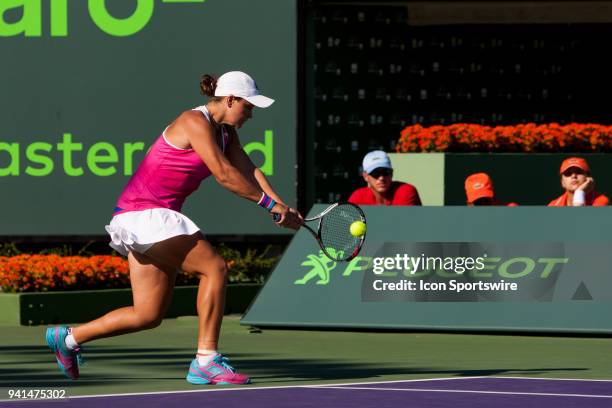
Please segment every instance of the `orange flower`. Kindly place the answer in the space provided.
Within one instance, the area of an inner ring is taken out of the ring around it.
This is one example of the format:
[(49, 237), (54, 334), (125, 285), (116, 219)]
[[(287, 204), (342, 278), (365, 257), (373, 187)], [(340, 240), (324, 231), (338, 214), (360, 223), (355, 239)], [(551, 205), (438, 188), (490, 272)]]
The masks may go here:
[(129, 286), (129, 269), (127, 261), (117, 256), (101, 256), (83, 257), (77, 256), (61, 257), (57, 255), (33, 255), (26, 254), (10, 257), (0, 257), (0, 287), (4, 292), (45, 291), (49, 289), (62, 290), (96, 289), (105, 288), (116, 288)]
[(554, 123), (537, 125), (533, 123), (521, 124), (513, 126), (500, 126), (492, 127), (474, 124), (464, 124), (460, 123), (447, 126), (433, 126), (425, 128), (418, 124), (404, 128), (400, 133), (400, 138), (394, 149), (398, 152), (550, 152), (612, 152), (612, 126), (607, 126), (596, 124), (576, 124), (561, 125)]

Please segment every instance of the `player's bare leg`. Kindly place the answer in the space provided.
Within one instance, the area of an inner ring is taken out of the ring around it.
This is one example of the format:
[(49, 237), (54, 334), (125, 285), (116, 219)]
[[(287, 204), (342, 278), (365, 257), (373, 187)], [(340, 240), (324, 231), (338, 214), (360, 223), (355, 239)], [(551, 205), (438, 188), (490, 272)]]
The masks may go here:
[(75, 340), (80, 344), (99, 338), (108, 337), (157, 327), (161, 322), (166, 311), (171, 302), (176, 274), (176, 268), (161, 265), (145, 255), (130, 252), (128, 258), (133, 299), (133, 305), (114, 310), (99, 318), (83, 325), (75, 327), (72, 330)]

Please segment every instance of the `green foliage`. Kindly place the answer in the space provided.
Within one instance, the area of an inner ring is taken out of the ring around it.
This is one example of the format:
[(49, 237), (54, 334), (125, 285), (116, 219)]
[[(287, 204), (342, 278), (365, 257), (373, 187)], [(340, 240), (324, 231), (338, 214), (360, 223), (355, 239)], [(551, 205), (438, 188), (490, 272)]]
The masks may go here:
[(278, 261), (278, 256), (272, 257), (268, 255), (272, 246), (267, 246), (260, 254), (256, 249), (248, 248), (244, 254), (237, 250), (221, 245), (218, 249), (219, 253), (227, 262), (229, 269), (229, 282), (253, 282), (262, 283)]
[(89, 247), (96, 241), (90, 241), (85, 244), (86, 245), (78, 244), (82, 246), (79, 248), (73, 244), (62, 244), (58, 246), (54, 246), (36, 250), (20, 250), (14, 242), (0, 243), (0, 256), (5, 256), (9, 257), (24, 254), (56, 255), (61, 256), (92, 256), (97, 254), (93, 251), (89, 250)]
[[(216, 248), (218, 252), (225, 260), (227, 264), (229, 273), (228, 279), (230, 283), (235, 282), (242, 282), (263, 283), (266, 277), (277, 263), (279, 256), (270, 256), (272, 246), (268, 246), (261, 252), (252, 248), (248, 248), (243, 252), (222, 244)], [(200, 277), (194, 273), (181, 272), (177, 277), (176, 285), (198, 285)]]
[(0, 243), (0, 256), (4, 256), (9, 257), (18, 255), (22, 253), (17, 247), (14, 243)]
[[(240, 250), (221, 244), (216, 248), (218, 253), (225, 259), (228, 267), (228, 282), (233, 283), (263, 283), (267, 276), (275, 266), (280, 256), (271, 253), (280, 253), (279, 248), (269, 244), (265, 249), (245, 248)], [(44, 255), (64, 257), (80, 256), (89, 258), (91, 256), (96, 255), (94, 251), (88, 249), (93, 242), (91, 241), (79, 248), (76, 244), (61, 244), (37, 250), (22, 251), (13, 243), (0, 243), (0, 257), (14, 257), (20, 255)], [(180, 272), (176, 279), (176, 286), (199, 284), (200, 276), (195, 273)], [(121, 262), (126, 262), (125, 259), (115, 258)], [(0, 281), (3, 272), (0, 267)], [(129, 274), (125, 263), (125, 273)], [(39, 272), (35, 270), (30, 271), (35, 274)], [(94, 279), (99, 274), (94, 274)], [(114, 253), (112, 255), (119, 256)]]
[(88, 247), (95, 241), (89, 241), (77, 251), (73, 245), (65, 244), (58, 247), (47, 248), (40, 250), (39, 254), (47, 255), (52, 254), (62, 256), (91, 256), (95, 254), (91, 251), (88, 251)]

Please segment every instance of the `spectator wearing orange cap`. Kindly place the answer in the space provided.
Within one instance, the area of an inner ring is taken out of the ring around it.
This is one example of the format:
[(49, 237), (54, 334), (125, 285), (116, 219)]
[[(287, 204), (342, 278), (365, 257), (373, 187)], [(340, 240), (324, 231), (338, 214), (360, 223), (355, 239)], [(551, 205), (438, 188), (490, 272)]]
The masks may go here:
[(586, 160), (579, 157), (570, 157), (563, 161), (560, 168), (561, 182), (561, 186), (565, 191), (562, 195), (548, 204), (548, 206), (604, 206), (609, 205), (609, 199), (604, 195), (594, 190), (595, 183)]
[(488, 174), (484, 173), (476, 173), (467, 177), (465, 181), (465, 188), (468, 206), (515, 206), (519, 205), (513, 202), (509, 203), (504, 203), (496, 200), (492, 181)]

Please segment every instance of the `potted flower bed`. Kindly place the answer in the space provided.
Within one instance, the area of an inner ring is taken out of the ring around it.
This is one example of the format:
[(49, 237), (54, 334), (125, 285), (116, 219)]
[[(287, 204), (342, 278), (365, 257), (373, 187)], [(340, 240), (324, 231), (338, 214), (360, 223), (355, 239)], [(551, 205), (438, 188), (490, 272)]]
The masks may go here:
[[(128, 263), (123, 257), (111, 255), (77, 256), (62, 256), (54, 254), (20, 254), (12, 256), (0, 256), (0, 325), (33, 325), (88, 321), (116, 308), (132, 304)], [(230, 273), (225, 313), (243, 313), (258, 291), (265, 276), (277, 260), (248, 249), (244, 255), (238, 251), (223, 247), (219, 250), (227, 260)], [(172, 317), (197, 314), (195, 301), (199, 279), (195, 274), (178, 273), (173, 301), (166, 315)]]

